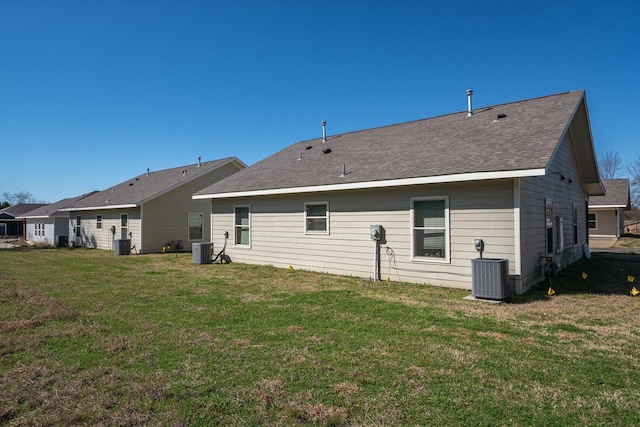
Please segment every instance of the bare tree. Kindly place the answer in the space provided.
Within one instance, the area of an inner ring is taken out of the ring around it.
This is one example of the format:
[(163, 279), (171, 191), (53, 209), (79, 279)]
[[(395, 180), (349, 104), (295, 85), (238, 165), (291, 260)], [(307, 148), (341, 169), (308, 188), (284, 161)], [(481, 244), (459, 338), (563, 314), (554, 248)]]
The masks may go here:
[(632, 204), (636, 207), (640, 207), (640, 155), (639, 155), (635, 162), (630, 165), (627, 169), (628, 173), (630, 177), (631, 191)]
[(20, 192), (13, 193), (3, 192), (2, 196), (11, 206), (22, 203), (39, 203), (34, 197), (31, 193), (24, 191), (18, 191)]
[(618, 178), (620, 173), (623, 169), (622, 161), (617, 152), (611, 150), (603, 154), (599, 163), (600, 174), (602, 178), (608, 180)]

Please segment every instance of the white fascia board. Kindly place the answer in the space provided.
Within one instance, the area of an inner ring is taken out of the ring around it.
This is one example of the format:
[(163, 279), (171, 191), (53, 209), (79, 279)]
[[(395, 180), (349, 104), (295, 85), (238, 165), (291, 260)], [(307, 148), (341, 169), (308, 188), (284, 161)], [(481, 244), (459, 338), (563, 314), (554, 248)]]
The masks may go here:
[(84, 207), (68, 208), (60, 209), (60, 211), (83, 211), (102, 210), (121, 209), (130, 208), (134, 208), (138, 206), (137, 204), (125, 204), (121, 205), (101, 206), (88, 207)]
[(426, 177), (407, 178), (401, 179), (324, 185), (318, 186), (296, 187), (273, 189), (256, 190), (222, 193), (193, 195), (192, 199), (220, 199), (253, 196), (278, 195), (291, 194), (359, 189), (368, 189), (428, 184), (449, 183), (483, 180), (501, 179), (508, 178), (515, 178), (545, 175), (545, 168), (537, 169), (510, 171), (482, 172)]
[(589, 209), (603, 209), (622, 208), (626, 208), (627, 205), (588, 205)]

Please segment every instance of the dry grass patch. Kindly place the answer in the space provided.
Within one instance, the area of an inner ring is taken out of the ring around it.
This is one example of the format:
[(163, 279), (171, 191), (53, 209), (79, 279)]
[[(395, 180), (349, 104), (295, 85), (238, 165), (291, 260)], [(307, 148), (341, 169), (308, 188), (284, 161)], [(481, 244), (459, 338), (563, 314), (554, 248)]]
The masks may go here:
[(336, 392), (342, 396), (348, 396), (357, 394), (361, 391), (360, 387), (356, 384), (349, 382), (342, 382), (344, 383), (337, 384), (334, 388)]
[(321, 403), (304, 403), (294, 406), (289, 406), (286, 411), (287, 415), (298, 422), (319, 424), (323, 426), (337, 426), (346, 425), (348, 418), (348, 413), (347, 409), (343, 408), (325, 405)]

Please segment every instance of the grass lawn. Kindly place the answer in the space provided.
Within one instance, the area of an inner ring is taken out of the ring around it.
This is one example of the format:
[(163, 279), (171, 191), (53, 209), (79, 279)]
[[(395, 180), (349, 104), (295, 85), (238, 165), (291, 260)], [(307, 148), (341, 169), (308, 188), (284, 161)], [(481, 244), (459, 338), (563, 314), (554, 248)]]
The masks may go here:
[(546, 286), (499, 305), (463, 299), (469, 292), (414, 284), (377, 282), (265, 266), (192, 264), (190, 254), (119, 256), (105, 250), (22, 248), (0, 251), (0, 424), (10, 426), (96, 425), (218, 425), (222, 426), (291, 425), (433, 425), (506, 426), (640, 425), (640, 297), (629, 296), (632, 286), (640, 287), (640, 255), (598, 254), (563, 270), (552, 285), (557, 294), (549, 298)]

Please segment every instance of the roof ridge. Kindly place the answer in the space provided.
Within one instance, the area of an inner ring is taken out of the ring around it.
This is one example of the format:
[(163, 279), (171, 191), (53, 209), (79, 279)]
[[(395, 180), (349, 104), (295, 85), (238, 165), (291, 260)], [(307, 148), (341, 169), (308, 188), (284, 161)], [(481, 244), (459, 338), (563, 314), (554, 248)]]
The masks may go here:
[[(369, 128), (337, 133), (326, 137), (327, 143), (332, 137), (343, 136), (355, 133), (377, 130), (396, 126), (400, 126), (423, 121), (435, 119), (461, 114), (468, 114), (467, 109), (455, 112), (448, 113), (427, 117), (384, 125), (376, 126)], [(537, 100), (579, 92), (585, 92), (583, 88), (579, 90), (562, 92), (520, 100), (490, 105), (482, 107), (474, 108), (474, 112), (485, 111), (498, 107), (508, 105), (514, 105)], [(322, 139), (322, 137), (317, 137), (295, 142), (292, 144), (306, 143)]]

